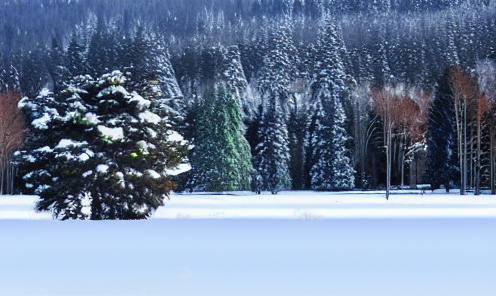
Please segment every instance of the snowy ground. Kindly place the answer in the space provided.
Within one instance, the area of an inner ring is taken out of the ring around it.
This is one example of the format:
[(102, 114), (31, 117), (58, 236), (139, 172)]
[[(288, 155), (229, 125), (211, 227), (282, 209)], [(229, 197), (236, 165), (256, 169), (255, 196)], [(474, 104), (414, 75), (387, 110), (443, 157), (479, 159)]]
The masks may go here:
[(310, 219), (353, 218), (424, 218), (447, 217), (491, 217), (496, 218), (496, 196), (485, 195), (477, 196), (461, 196), (454, 192), (448, 195), (439, 191), (420, 194), (417, 190), (393, 192), (389, 200), (386, 201), (384, 192), (348, 192), (338, 193), (302, 191), (298, 192), (283, 192), (277, 195), (266, 194), (256, 195), (249, 192), (233, 193), (201, 194), (177, 194), (171, 197), (171, 201), (166, 201), (165, 206), (158, 209), (152, 218), (247, 218), (251, 219), (255, 218)]
[[(385, 199), (384, 192), (349, 192), (337, 193), (304, 191), (292, 192), (282, 192), (276, 196), (268, 193), (257, 195), (250, 192), (243, 192), (180, 194), (173, 194), (170, 200), (166, 200), (164, 206), (159, 208), (153, 215), (152, 219), (231, 219), (235, 218), (246, 219), (322, 219), (345, 218), (468, 218), (496, 218), (496, 197), (486, 194), (478, 196), (471, 195), (461, 196), (455, 191), (445, 195), (444, 191), (428, 192), (421, 194), (416, 190), (394, 191), (389, 200)], [(52, 219), (51, 213), (36, 213), (33, 206), (37, 200), (37, 196), (0, 196), (0, 219), (30, 219), (41, 220)]]
[(394, 194), (388, 202), (381, 193), (329, 193), (289, 192), (277, 196), (240, 193), (233, 195), (175, 195), (147, 221), (52, 221), (49, 214), (34, 213), (33, 208), (36, 197), (0, 197), (0, 296), (19, 295), (184, 295), (352, 295), (356, 296), (381, 295), (441, 296), (445, 295), (496, 296), (496, 198), (488, 195), (459, 197), (455, 194)]

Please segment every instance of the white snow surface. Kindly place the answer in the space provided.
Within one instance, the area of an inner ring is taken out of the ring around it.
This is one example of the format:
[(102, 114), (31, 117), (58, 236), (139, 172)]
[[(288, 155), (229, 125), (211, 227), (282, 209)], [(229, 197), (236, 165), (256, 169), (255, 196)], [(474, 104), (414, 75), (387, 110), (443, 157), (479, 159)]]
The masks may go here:
[(159, 124), (161, 120), (160, 116), (148, 110), (147, 110), (143, 112), (142, 112), (138, 115), (140, 119), (142, 122), (146, 122), (154, 124)]
[(45, 147), (41, 147), (32, 151), (37, 152), (48, 153), (53, 152), (53, 148), (52, 150), (49, 146), (43, 146)]
[(146, 170), (145, 173), (149, 175), (151, 178), (156, 179), (160, 179), (161, 177), (161, 175), (154, 170)]
[(184, 164), (179, 164), (177, 168), (175, 169), (170, 169), (166, 170), (166, 174), (171, 176), (175, 176), (188, 171), (191, 170), (191, 165), (188, 163), (182, 163)]
[(124, 138), (124, 132), (122, 127), (110, 128), (101, 125), (97, 127), (99, 128), (98, 129), (102, 135), (111, 139), (114, 141), (116, 141), (120, 140)]
[(165, 201), (165, 206), (159, 208), (152, 218), (171, 218), (184, 217), (194, 219), (223, 218), (232, 219), (232, 218), (291, 219), (380, 218), (410, 218), (469, 217), (487, 217), (496, 218), (496, 196), (484, 195), (476, 196), (472, 195), (462, 196), (453, 191), (449, 194), (442, 193), (442, 191), (430, 192), (423, 194), (417, 190), (394, 192), (387, 201), (383, 192), (324, 192), (296, 191), (282, 192), (277, 195), (272, 195), (267, 192), (257, 195), (250, 192), (188, 193), (172, 195), (170, 199)]
[(81, 142), (74, 141), (69, 139), (62, 139), (55, 148), (66, 148), (71, 146), (78, 147), (83, 146), (89, 144), (85, 141)]
[(137, 93), (134, 90), (132, 93), (132, 97), (130, 101), (131, 102), (135, 102), (137, 103), (136, 107), (141, 111), (145, 110), (150, 107), (151, 103), (151, 101), (145, 99)]
[(171, 141), (176, 141), (183, 145), (186, 145), (187, 143), (188, 142), (184, 140), (183, 136), (179, 134), (179, 133), (175, 131), (171, 131), (170, 135), (168, 136), (168, 140)]
[[(496, 295), (496, 197), (434, 193), (420, 194), (412, 191), (393, 194), (387, 202), (383, 192), (350, 193), (283, 192), (275, 196), (268, 194), (257, 195), (247, 192), (230, 192), (214, 194), (175, 194), (155, 214), (152, 219), (144, 221), (50, 221), (51, 213), (34, 213), (35, 196), (0, 196), (0, 296), (53, 295), (93, 295), (97, 296), (118, 295), (234, 295), (353, 296), (376, 295), (386, 296), (453, 295)], [(194, 219), (208, 216), (212, 219)], [(315, 210), (330, 211), (320, 213)]]
[(89, 112), (87, 113), (86, 113), (84, 118), (91, 124), (95, 124), (95, 125), (101, 122), (99, 121), (101, 120), (99, 120), (97, 115), (93, 113)]
[[(292, 219), (317, 220), (351, 218), (393, 218), (397, 219), (412, 218), (496, 218), (496, 197), (486, 194), (478, 196), (471, 195), (461, 196), (454, 191), (449, 194), (438, 192), (421, 194), (416, 190), (411, 191), (393, 192), (388, 202), (384, 197), (384, 192), (322, 192), (298, 191), (280, 192), (277, 196), (264, 192), (260, 195), (249, 192), (187, 193), (172, 193), (170, 200), (165, 200), (163, 205), (153, 214), (152, 219), (174, 219), (178, 218), (201, 219)], [(34, 212), (34, 205), (37, 200), (37, 196), (0, 196), (0, 219), (51, 219), (50, 215)], [(109, 168), (106, 164), (101, 164), (96, 167), (96, 171), (100, 173), (107, 173)], [(159, 173), (154, 171), (145, 171), (151, 175), (159, 178)]]
[(109, 168), (109, 166), (104, 164), (100, 164), (96, 167), (96, 171), (99, 173), (106, 174), (108, 172)]
[(33, 120), (31, 124), (33, 126), (38, 129), (42, 129), (43, 130), (48, 129), (48, 124), (51, 120), (51, 118), (49, 114), (48, 113), (44, 113), (43, 116), (37, 119)]

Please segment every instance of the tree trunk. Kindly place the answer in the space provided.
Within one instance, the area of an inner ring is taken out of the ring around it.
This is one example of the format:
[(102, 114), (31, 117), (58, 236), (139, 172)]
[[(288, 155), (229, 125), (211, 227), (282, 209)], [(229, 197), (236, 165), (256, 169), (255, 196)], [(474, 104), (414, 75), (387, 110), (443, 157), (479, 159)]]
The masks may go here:
[(477, 146), (476, 167), (476, 179), (475, 184), (476, 188), (475, 191), (475, 195), (479, 195), (481, 194), (480, 183), (480, 177), (481, 163), (480, 165), (481, 159), (481, 119), (482, 115), (481, 113), (482, 111), (480, 105), (478, 109), (477, 126)]
[(2, 151), (2, 154), (0, 156), (0, 191), (0, 195), (3, 195), (4, 193), (4, 182), (6, 169), (5, 167), (4, 154)]
[(391, 181), (391, 136), (392, 130), (388, 123), (387, 132), (386, 139), (387, 137), (386, 144), (386, 148), (387, 166), (387, 170), (386, 175), (387, 173), (386, 194), (386, 199), (388, 200), (390, 195)]
[(458, 139), (458, 153), (459, 159), (460, 181), (460, 195), (465, 195), (464, 178), (463, 170), (464, 172), (463, 153), (463, 135), (462, 112), (461, 100), (456, 98), (455, 99), (455, 115), (457, 131)]
[(492, 195), (496, 194), (495, 181), (495, 176), (494, 151), (495, 147), (494, 142), (494, 135), (495, 131), (493, 126), (491, 124), (490, 131), (490, 179), (491, 193)]
[(463, 126), (464, 131), (463, 134), (463, 147), (464, 151), (463, 155), (464, 161), (464, 165), (463, 163), (464, 168), (463, 175), (464, 175), (463, 179), (464, 183), (464, 195), (467, 188), (467, 147), (467, 103), (465, 98), (464, 103), (464, 107)]

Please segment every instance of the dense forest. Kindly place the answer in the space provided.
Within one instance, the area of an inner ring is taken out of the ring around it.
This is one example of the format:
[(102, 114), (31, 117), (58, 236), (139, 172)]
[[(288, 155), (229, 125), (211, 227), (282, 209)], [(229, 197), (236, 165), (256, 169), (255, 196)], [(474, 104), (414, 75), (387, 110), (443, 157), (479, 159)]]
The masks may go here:
[[(131, 176), (143, 175), (147, 164), (165, 171), (187, 161), (192, 170), (177, 176), (164, 175), (165, 193), (177, 184), (176, 190), (211, 191), (245, 190), (277, 192), (281, 190), (343, 190), (399, 187), (428, 183), (433, 188), (460, 188), (462, 195), (468, 190), (494, 189), (494, 167), (496, 88), (496, 2), (491, 0), (370, 0), (366, 1), (320, 0), (125, 0), (119, 1), (79, 0), (5, 0), (0, 3), (0, 103), (18, 102), (22, 115), (10, 120), (26, 121), (27, 132), (14, 132), (24, 140), (2, 141), (2, 192), (33, 192), (42, 196), (45, 209), (58, 203), (60, 194), (74, 196), (72, 210), (61, 214), (77, 219), (82, 198), (75, 192), (91, 191), (88, 183), (75, 191), (55, 194), (57, 180), (71, 180), (90, 175), (91, 167), (59, 172), (69, 160), (74, 167), (91, 161), (60, 157), (61, 153), (88, 151), (94, 167), (106, 162), (102, 175), (109, 176), (112, 165), (126, 167)], [(131, 159), (115, 157), (117, 151), (139, 149), (144, 163), (135, 163), (135, 151)], [(110, 128), (124, 130), (126, 141), (104, 130)], [(114, 210), (99, 214), (101, 218), (125, 215)], [(123, 117), (134, 113), (125, 108), (139, 109), (138, 120)], [(75, 139), (71, 145), (60, 145), (63, 139)], [(89, 132), (85, 137), (75, 135), (74, 130)], [(157, 184), (141, 185), (143, 193)], [(118, 210), (130, 200), (115, 202)], [(115, 183), (124, 184), (123, 177), (116, 176)], [(91, 140), (99, 135), (105, 139), (97, 143)], [(139, 148), (131, 147), (132, 141), (141, 143)], [(139, 218), (131, 210), (126, 217)], [(129, 193), (137, 186), (124, 186)], [(107, 126), (99, 125), (105, 116)], [(121, 107), (110, 107), (115, 100)], [(160, 139), (152, 135), (163, 133)]]

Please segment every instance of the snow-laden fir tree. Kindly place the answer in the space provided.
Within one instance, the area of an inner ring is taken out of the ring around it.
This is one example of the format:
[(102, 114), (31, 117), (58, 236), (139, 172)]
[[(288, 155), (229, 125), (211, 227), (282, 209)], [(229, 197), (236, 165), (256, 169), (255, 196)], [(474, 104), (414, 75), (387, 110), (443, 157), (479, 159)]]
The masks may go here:
[(143, 219), (149, 217), (168, 195), (172, 186), (167, 171), (175, 167), (183, 160), (187, 147), (179, 135), (169, 128), (167, 116), (160, 116), (161, 108), (153, 98), (144, 97), (135, 90), (129, 74), (116, 71), (94, 80), (89, 76), (80, 76), (75, 78), (66, 89), (57, 94), (44, 91), (35, 99), (24, 98), (19, 105), (29, 118), (32, 137), (25, 150), (17, 154), (22, 161), (21, 169), (27, 187), (40, 195), (40, 201), (36, 204), (39, 211), (51, 211), (57, 219)]
[(241, 62), (240, 52), (238, 46), (230, 46), (225, 51), (221, 72), (218, 75), (217, 81), (227, 93), (227, 108), (229, 119), (232, 123), (233, 130), (232, 131), (235, 135), (234, 139), (236, 148), (239, 155), (238, 162), (238, 167), (240, 175), (240, 189), (245, 190), (250, 188), (251, 177), (254, 172), (252, 162), (252, 158), (250, 146), (246, 138), (246, 128), (243, 122), (242, 106), (246, 105), (245, 100), (248, 85)]
[(346, 116), (341, 102), (345, 91), (345, 74), (342, 53), (342, 37), (333, 21), (326, 19), (323, 24), (318, 46), (318, 53), (314, 77), (312, 82), (313, 98), (313, 112), (314, 134), (311, 140), (313, 165), (310, 172), (312, 190), (349, 190), (354, 188), (354, 170), (350, 159), (347, 154), (346, 145), (350, 138), (345, 129)]
[(194, 129), (192, 162), (193, 186), (195, 190), (218, 191), (249, 190), (252, 168), (250, 147), (245, 137), (245, 129), (242, 119), (242, 114), (240, 106), (241, 98), (247, 87), (247, 82), (240, 61), (238, 48), (234, 46), (227, 49), (221, 48), (212, 49), (211, 53), (217, 61), (215, 77), (216, 83), (213, 88), (205, 91), (203, 99), (195, 105), (192, 111), (194, 119), (193, 123)]
[(254, 180), (257, 183), (253, 186), (257, 192), (264, 190), (270, 191), (274, 194), (282, 190), (291, 188), (291, 181), (289, 169), (290, 160), (288, 130), (286, 121), (288, 114), (288, 106), (292, 102), (290, 89), (297, 72), (295, 59), (297, 55), (291, 36), (291, 31), (289, 27), (283, 26), (274, 33), (271, 39), (268, 53), (264, 58), (264, 63), (259, 78), (259, 89), (262, 99), (263, 119), (257, 132), (259, 141), (256, 145), (253, 161), (257, 174)]
[(257, 174), (254, 181), (253, 188), (258, 193), (265, 190), (269, 191), (273, 194), (277, 194), (280, 190), (286, 190), (291, 188), (291, 180), (288, 163), (290, 158), (288, 144), (288, 135), (285, 120), (281, 112), (277, 111), (276, 107), (269, 106), (263, 112), (263, 117), (258, 130), (257, 136), (260, 142), (255, 148), (256, 154), (253, 158), (254, 167), (256, 168)]
[(194, 150), (191, 159), (193, 179), (193, 189), (211, 192), (245, 190), (249, 189), (252, 170), (250, 149), (248, 143), (244, 137), (244, 128), (241, 118), (241, 114), (237, 99), (220, 85), (219, 86), (206, 94), (202, 102), (195, 107), (195, 129), (193, 142)]
[(241, 58), (239, 48), (236, 46), (231, 46), (226, 49), (222, 49), (223, 53), (223, 58), (222, 67), (218, 74), (217, 72), (217, 77), (216, 81), (222, 84), (227, 91), (238, 101), (240, 106), (242, 106), (244, 102), (244, 96), (246, 91), (248, 87), (248, 83), (245, 75), (243, 67), (241, 63)]

